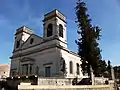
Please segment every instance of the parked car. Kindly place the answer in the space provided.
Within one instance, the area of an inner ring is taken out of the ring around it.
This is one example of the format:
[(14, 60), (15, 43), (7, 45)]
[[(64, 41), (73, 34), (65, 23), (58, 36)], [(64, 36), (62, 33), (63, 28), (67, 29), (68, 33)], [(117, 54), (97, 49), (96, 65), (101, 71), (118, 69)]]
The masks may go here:
[(92, 85), (92, 82), (90, 78), (83, 78), (79, 83), (78, 81), (77, 85)]

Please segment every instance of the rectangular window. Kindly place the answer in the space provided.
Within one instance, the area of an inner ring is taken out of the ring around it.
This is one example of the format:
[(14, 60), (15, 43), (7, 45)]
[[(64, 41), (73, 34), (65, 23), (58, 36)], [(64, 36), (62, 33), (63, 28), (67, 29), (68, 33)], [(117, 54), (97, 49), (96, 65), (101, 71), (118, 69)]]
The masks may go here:
[(50, 77), (51, 75), (51, 67), (49, 66), (47, 67), (45, 67), (45, 75), (46, 77)]
[(23, 66), (22, 64), (22, 74), (28, 75), (28, 64), (24, 64)]
[(16, 70), (18, 69), (14, 68), (16, 69), (11, 69), (11, 75), (14, 76), (16, 75)]

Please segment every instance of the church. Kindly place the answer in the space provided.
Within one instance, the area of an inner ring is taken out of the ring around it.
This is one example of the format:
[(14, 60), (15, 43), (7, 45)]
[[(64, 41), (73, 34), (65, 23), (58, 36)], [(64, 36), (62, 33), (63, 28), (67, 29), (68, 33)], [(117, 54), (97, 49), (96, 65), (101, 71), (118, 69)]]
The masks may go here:
[(23, 26), (17, 29), (15, 35), (14, 48), (13, 53), (11, 57), (11, 61), (10, 76), (21, 75), (36, 75), (39, 77), (58, 77), (73, 78), (77, 77), (79, 78), (83, 77), (83, 75), (81, 67), (82, 61), (81, 63), (81, 58), (74, 52), (70, 51), (67, 47), (67, 37), (66, 18), (60, 11), (55, 9), (55, 10), (52, 11), (44, 15), (43, 26), (43, 37), (37, 36), (39, 35), (34, 34), (33, 30), (25, 26)]

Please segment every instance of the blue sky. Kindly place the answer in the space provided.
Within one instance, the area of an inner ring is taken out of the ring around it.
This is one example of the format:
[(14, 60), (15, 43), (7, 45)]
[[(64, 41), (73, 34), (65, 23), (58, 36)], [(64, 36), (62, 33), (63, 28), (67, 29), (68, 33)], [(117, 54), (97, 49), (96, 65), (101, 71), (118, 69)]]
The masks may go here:
[[(76, 0), (0, 0), (0, 32), (1, 30), (0, 39), (0, 43), (1, 41), (0, 48), (0, 63), (10, 63), (10, 59), (9, 58), (12, 54), (14, 42), (14, 38), (15, 30), (20, 27), (20, 26), (25, 25), (33, 29), (35, 33), (41, 36), (42, 36), (43, 30), (42, 22), (44, 14), (54, 9), (59, 9), (62, 13), (66, 15), (68, 24), (67, 25), (68, 41), (68, 45), (69, 49), (73, 50), (73, 51), (77, 52), (77, 47), (75, 43), (75, 41), (77, 38), (77, 29), (75, 21), (75, 12), (74, 8), (76, 4)], [(102, 50), (101, 55), (102, 53), (102, 58), (107, 61), (107, 60), (111, 60), (112, 64), (115, 65), (120, 65), (120, 34), (120, 1), (118, 0), (84, 0), (86, 3), (88, 8), (88, 12), (92, 20), (92, 24), (95, 25), (99, 25), (102, 30), (102, 36), (100, 42), (100, 47)]]

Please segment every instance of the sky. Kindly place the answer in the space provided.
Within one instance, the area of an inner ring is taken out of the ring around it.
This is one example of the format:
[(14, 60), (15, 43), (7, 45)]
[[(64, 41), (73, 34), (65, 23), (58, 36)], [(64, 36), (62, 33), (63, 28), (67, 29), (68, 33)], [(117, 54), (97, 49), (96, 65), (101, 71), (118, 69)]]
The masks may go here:
[[(24, 25), (25, 25), (33, 29), (36, 34), (42, 36), (43, 32), (43, 22), (42, 22), (44, 14), (45, 14), (55, 9), (57, 9), (59, 10), (66, 16), (67, 20), (67, 28), (68, 44), (68, 48), (73, 51), (76, 52), (77, 52), (77, 46), (75, 43), (75, 39), (76, 41), (78, 37), (77, 32), (77, 25), (75, 22), (75, 11), (76, 1), (78, 0), (0, 0), (0, 46), (0, 62), (1, 64), (10, 63), (10, 61), (9, 57), (11, 57), (13, 49), (14, 43), (14, 35), (16, 31), (16, 29)], [(101, 33), (102, 36), (100, 41), (100, 47), (102, 51), (101, 53), (102, 57), (102, 59), (107, 61), (110, 60), (113, 66), (114, 65), (120, 65), (120, 19), (120, 0), (84, 0), (87, 6), (89, 15), (92, 20), (92, 24), (94, 25), (98, 25), (101, 29), (102, 30)]]

